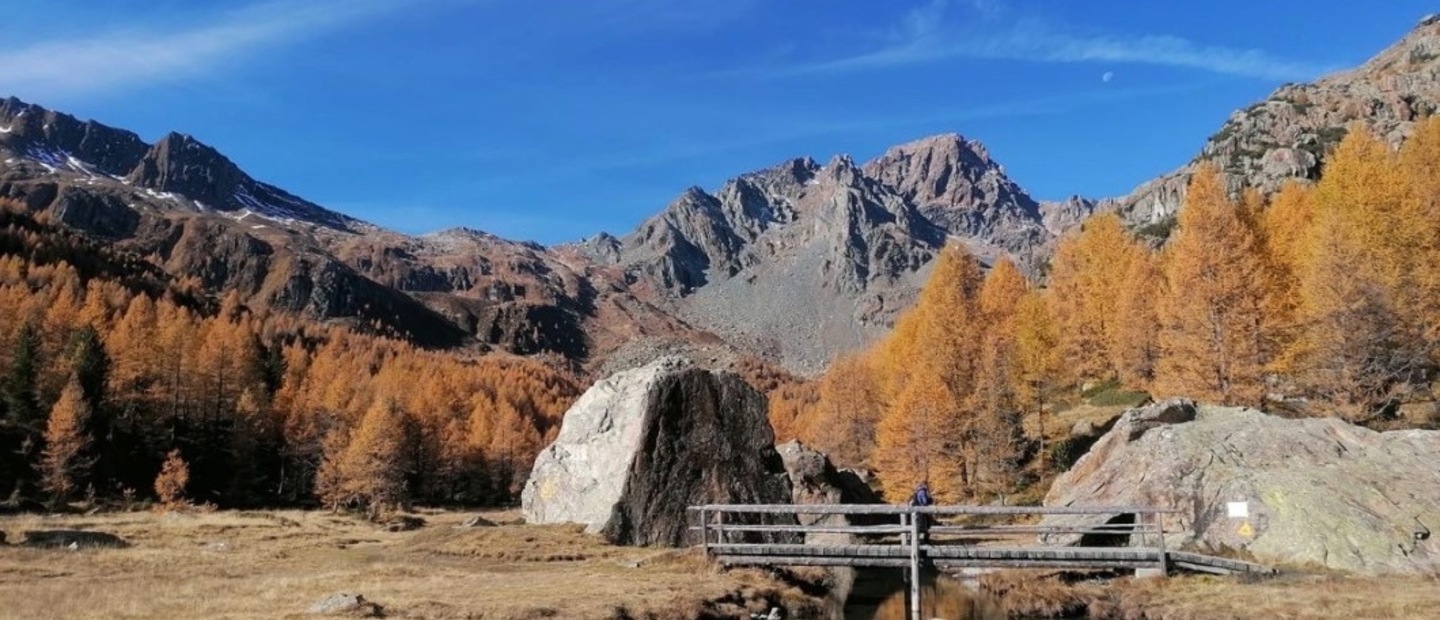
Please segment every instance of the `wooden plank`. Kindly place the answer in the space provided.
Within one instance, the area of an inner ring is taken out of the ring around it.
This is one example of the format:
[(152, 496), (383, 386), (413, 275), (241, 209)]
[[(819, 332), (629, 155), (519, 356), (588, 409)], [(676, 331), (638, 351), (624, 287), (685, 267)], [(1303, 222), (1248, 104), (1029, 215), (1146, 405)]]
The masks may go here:
[[(838, 526), (816, 525), (730, 525), (725, 528), (728, 531), (757, 532), (828, 533), (869, 534), (879, 535), (901, 533), (909, 530), (901, 526)], [(696, 531), (703, 528), (691, 526), (690, 531)]]
[(1243, 573), (1247, 572), (1267, 574), (1277, 572), (1271, 567), (1249, 562), (1194, 553), (1177, 551), (1169, 552), (1170, 560), (1178, 565), (1184, 564), (1188, 568), (1202, 570), (1195, 567), (1204, 567), (1212, 569), (1228, 571), (1234, 573)]
[(1014, 559), (1006, 560), (980, 559), (934, 559), (934, 563), (939, 569), (978, 568), (1015, 568), (1093, 570), (1109, 570), (1132, 569), (1153, 566), (1151, 561), (1122, 561), (1104, 562), (1092, 560), (1085, 561), (1037, 560)]
[(951, 516), (972, 515), (1091, 515), (1177, 513), (1182, 511), (1157, 507), (1135, 506), (1076, 506), (1056, 507), (1034, 506), (942, 506), (914, 507), (898, 505), (872, 504), (713, 504), (700, 506), (690, 506), (689, 510), (703, 509), (714, 512), (764, 514), (837, 514), (898, 515), (912, 512), (933, 515)]
[(908, 559), (900, 558), (835, 558), (792, 556), (722, 556), (717, 559), (723, 564), (729, 566), (831, 566), (905, 568), (908, 564)]
[(973, 526), (939, 525), (930, 528), (930, 532), (937, 534), (958, 535), (969, 537), (979, 537), (1003, 535), (1078, 534), (1096, 534), (1113, 535), (1134, 534), (1143, 532), (1131, 526)]
[(1086, 561), (1090, 560), (1101, 561), (1123, 560), (1130, 561), (1145, 561), (1153, 563), (1154, 553), (1153, 549), (1120, 547), (1110, 548), (1082, 547), (987, 547), (952, 545), (930, 545), (922, 549), (927, 556), (938, 559), (1004, 559)]
[(907, 549), (894, 545), (838, 545), (832, 546), (784, 544), (732, 543), (710, 545), (712, 553), (718, 555), (778, 555), (801, 556), (858, 557), (906, 557)]

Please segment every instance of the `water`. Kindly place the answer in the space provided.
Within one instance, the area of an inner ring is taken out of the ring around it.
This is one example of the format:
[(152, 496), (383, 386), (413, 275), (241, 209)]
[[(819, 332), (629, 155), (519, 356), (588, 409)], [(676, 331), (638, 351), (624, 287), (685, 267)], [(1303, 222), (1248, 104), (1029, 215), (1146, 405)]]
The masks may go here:
[[(854, 589), (845, 606), (844, 620), (909, 620), (907, 605), (908, 590), (905, 581), (905, 571), (897, 569), (865, 569), (858, 572)], [(1005, 620), (1006, 616), (997, 602), (951, 578), (930, 576), (922, 584), (922, 618), (928, 620), (935, 618), (946, 620)]]

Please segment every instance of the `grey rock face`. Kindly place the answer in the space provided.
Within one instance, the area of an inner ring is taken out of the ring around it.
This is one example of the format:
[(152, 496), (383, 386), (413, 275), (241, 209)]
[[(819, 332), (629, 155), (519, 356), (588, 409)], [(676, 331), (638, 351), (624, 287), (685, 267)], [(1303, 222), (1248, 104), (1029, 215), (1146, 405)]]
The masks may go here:
[(706, 503), (789, 503), (790, 488), (781, 459), (774, 449), (764, 398), (737, 375), (708, 373), (676, 358), (665, 358), (638, 369), (622, 372), (596, 383), (567, 413), (556, 441), (539, 455), (522, 494), (522, 508), (528, 523), (580, 523), (618, 544), (679, 546), (689, 541), (686, 507)]
[(791, 483), (793, 504), (864, 504), (881, 503), (880, 499), (856, 472), (849, 470), (837, 470), (825, 454), (810, 448), (795, 440), (776, 446)]
[(1000, 248), (1023, 262), (1050, 236), (1043, 224), (1039, 204), (1004, 173), (1003, 168), (991, 158), (982, 144), (954, 134), (946, 134), (890, 148), (884, 155), (864, 165), (865, 173), (897, 191), (902, 198), (916, 206), (929, 221), (955, 236), (983, 240)]
[[(775, 447), (782, 459), (792, 487), (792, 500), (794, 504), (868, 504), (881, 503), (880, 499), (855, 472), (848, 470), (837, 470), (825, 454), (807, 447), (796, 440)], [(853, 525), (844, 515), (799, 515), (799, 523), (807, 525)], [(854, 536), (847, 534), (807, 534), (806, 544), (851, 544)]]
[[(1440, 526), (1440, 431), (1375, 432), (1334, 419), (1282, 419), (1249, 409), (1200, 406), (1178, 399), (1127, 412), (1091, 450), (1054, 483), (1044, 502), (1046, 506), (1099, 505), (1152, 505), (1182, 510), (1166, 518), (1167, 544), (1208, 550), (1241, 549), (1263, 562), (1324, 567), (1355, 572), (1431, 574), (1440, 568), (1440, 546), (1430, 534)], [(1098, 524), (1110, 517), (1047, 518), (1046, 524)], [(1230, 517), (1230, 502), (1245, 502), (1246, 517)], [(1056, 537), (1050, 543), (1073, 544), (1075, 537)]]
[(868, 344), (889, 328), (900, 309), (909, 306), (926, 275), (926, 267), (949, 238), (958, 239), (988, 262), (1008, 254), (1027, 267), (1052, 238), (1039, 205), (1011, 181), (979, 144), (952, 134), (905, 144), (862, 166), (841, 155), (823, 165), (801, 158), (734, 179), (712, 194), (693, 187), (623, 240), (599, 236), (576, 247), (593, 260), (622, 269), (635, 288), (654, 292), (656, 302), (690, 323), (805, 375), (820, 371), (837, 352)]

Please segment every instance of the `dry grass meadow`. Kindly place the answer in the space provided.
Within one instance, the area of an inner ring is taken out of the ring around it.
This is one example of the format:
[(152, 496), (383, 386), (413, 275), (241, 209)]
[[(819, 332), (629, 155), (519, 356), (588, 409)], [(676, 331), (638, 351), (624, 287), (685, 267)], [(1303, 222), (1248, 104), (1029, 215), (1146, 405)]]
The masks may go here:
[[(291, 511), (223, 512), (201, 513), (114, 512), (92, 516), (0, 516), (0, 527), (12, 544), (0, 547), (0, 617), (23, 619), (62, 618), (305, 618), (310, 605), (334, 593), (358, 593), (384, 607), (385, 617), (494, 620), (537, 618), (683, 618), (744, 616), (776, 600), (803, 607), (817, 604), (798, 588), (759, 571), (720, 571), (690, 552), (608, 546), (576, 527), (509, 525), (467, 528), (456, 527), (473, 514), (438, 512), (422, 514), (428, 525), (412, 532), (387, 532), (356, 518), (324, 512)], [(36, 549), (17, 544), (27, 530), (78, 529), (114, 533), (132, 545), (127, 548)], [(495, 523), (515, 523), (519, 515), (511, 511), (479, 513)]]
[(996, 597), (1000, 607), (1011, 617), (1038, 618), (1069, 618), (1086, 617), (1137, 620), (1440, 620), (1440, 579), (1419, 577), (1361, 577), (1308, 574), (1294, 574), (1264, 579), (1189, 575), (1158, 579), (1124, 579), (1070, 582), (1046, 571), (1006, 571), (981, 577), (981, 588)]

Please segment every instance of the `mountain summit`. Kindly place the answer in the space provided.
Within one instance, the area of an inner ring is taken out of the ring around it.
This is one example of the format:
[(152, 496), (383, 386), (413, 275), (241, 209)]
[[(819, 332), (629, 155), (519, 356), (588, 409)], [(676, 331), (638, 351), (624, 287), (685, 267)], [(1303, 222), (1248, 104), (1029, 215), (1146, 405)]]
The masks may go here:
[(1040, 205), (1009, 178), (980, 143), (949, 133), (895, 147), (862, 166), (846, 156), (837, 156), (822, 165), (811, 159), (798, 159), (732, 179), (712, 194), (698, 188), (689, 189), (628, 236), (593, 239), (580, 247), (592, 260), (617, 267), (658, 305), (697, 326), (805, 373), (820, 370), (839, 352), (863, 345), (888, 329), (897, 312), (911, 303), (932, 257), (950, 239), (958, 240), (989, 261), (1007, 255), (1032, 268), (1039, 252), (1055, 235), (1044, 226)]

